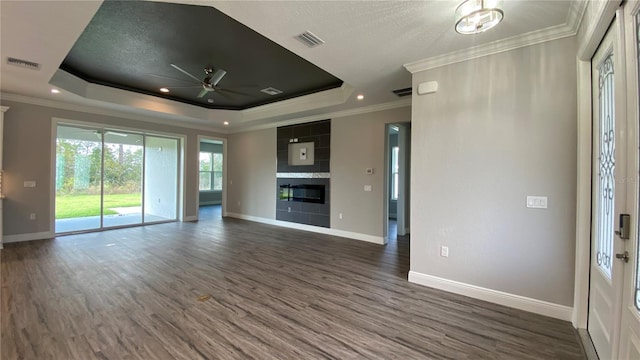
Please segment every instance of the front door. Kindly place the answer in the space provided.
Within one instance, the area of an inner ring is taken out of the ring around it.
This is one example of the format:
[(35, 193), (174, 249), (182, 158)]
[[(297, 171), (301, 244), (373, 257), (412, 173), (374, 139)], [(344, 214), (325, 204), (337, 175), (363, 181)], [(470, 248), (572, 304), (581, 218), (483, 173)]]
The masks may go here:
[(626, 120), (624, 115), (625, 93), (624, 62), (620, 55), (618, 20), (614, 20), (592, 60), (593, 147), (592, 240), (592, 253), (589, 301), (588, 331), (600, 359), (616, 359), (620, 334), (622, 289), (624, 270), (624, 262), (616, 258), (616, 254), (623, 253), (625, 243), (615, 232), (618, 228), (619, 214), (628, 213), (625, 186), (627, 145)]
[[(592, 59), (593, 109), (593, 157), (594, 161), (592, 231), (592, 255), (590, 288), (588, 330), (600, 359), (640, 359), (640, 269), (638, 265), (640, 220), (640, 137), (639, 133), (640, 125), (640, 78), (640, 3), (632, 0), (616, 12), (616, 18)], [(620, 235), (614, 233), (619, 227), (620, 214), (630, 214), (630, 225), (629, 239), (622, 239)]]

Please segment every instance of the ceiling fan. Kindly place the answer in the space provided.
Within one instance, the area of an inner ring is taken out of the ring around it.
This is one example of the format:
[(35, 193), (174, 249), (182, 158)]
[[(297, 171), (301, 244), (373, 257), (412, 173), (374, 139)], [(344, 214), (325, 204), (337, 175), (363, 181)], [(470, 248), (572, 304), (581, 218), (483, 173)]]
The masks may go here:
[(179, 81), (193, 83), (195, 83), (199, 85), (185, 86), (167, 86), (168, 89), (177, 88), (203, 88), (197, 96), (198, 98), (202, 98), (210, 92), (215, 92), (231, 100), (228, 94), (233, 94), (246, 96), (250, 96), (252, 95), (229, 89), (217, 86), (227, 73), (224, 69), (215, 69), (211, 66), (206, 66), (204, 69), (205, 76), (202, 80), (178, 66), (174, 64), (170, 64), (170, 66), (179, 71), (195, 81), (190, 81), (159, 75), (149, 74), (156, 77), (166, 78)]

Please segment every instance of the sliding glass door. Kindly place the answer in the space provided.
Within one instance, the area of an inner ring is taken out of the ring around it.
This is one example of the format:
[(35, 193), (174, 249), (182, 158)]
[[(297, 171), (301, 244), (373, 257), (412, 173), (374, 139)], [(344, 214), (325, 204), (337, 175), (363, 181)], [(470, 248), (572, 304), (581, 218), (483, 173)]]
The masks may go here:
[(56, 174), (55, 233), (76, 232), (177, 220), (179, 176), (180, 146), (179, 139), (141, 134), (118, 130), (59, 125), (57, 129), (56, 154)]
[(56, 232), (70, 232), (97, 229), (101, 228), (102, 148), (102, 135), (100, 130), (76, 127), (58, 126), (56, 146), (56, 166), (55, 188), (56, 192), (55, 211), (55, 220)]
[(103, 164), (104, 174), (102, 206), (103, 210), (103, 227), (114, 227), (128, 225), (141, 224), (143, 220), (142, 213), (142, 186), (144, 139), (143, 135), (107, 130), (104, 134)]
[(145, 191), (144, 204), (144, 219), (145, 223), (171, 220), (177, 219), (178, 177), (178, 154), (179, 148), (177, 139), (147, 136), (145, 143), (145, 156), (144, 187)]

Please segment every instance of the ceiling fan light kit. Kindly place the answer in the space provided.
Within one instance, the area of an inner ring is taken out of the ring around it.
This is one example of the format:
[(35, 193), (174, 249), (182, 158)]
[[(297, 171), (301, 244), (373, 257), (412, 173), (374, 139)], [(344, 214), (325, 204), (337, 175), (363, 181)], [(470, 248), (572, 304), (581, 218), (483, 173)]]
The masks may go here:
[(455, 31), (463, 35), (481, 33), (494, 27), (503, 20), (504, 14), (502, 10), (499, 6), (499, 0), (466, 0), (457, 7), (455, 14), (456, 18)]

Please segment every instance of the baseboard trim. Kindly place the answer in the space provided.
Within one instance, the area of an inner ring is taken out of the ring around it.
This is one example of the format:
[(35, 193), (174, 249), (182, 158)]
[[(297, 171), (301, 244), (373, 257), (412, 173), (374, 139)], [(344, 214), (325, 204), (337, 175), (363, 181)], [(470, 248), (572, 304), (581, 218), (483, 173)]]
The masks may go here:
[(3, 243), (11, 243), (29, 241), (46, 239), (50, 239), (55, 237), (54, 233), (50, 231), (45, 232), (31, 233), (11, 235), (3, 235)]
[(198, 221), (198, 217), (196, 216), (184, 216), (182, 222), (189, 222)]
[(414, 283), (473, 298), (538, 314), (567, 321), (571, 321), (573, 308), (566, 306), (526, 297), (472, 285), (421, 273), (409, 271), (408, 281)]
[(310, 225), (294, 223), (290, 222), (258, 217), (242, 214), (227, 212), (225, 216), (246, 220), (272, 225), (289, 228), (330, 235), (353, 239), (383, 245), (385, 244), (383, 237), (364, 234), (330, 228), (319, 227)]

